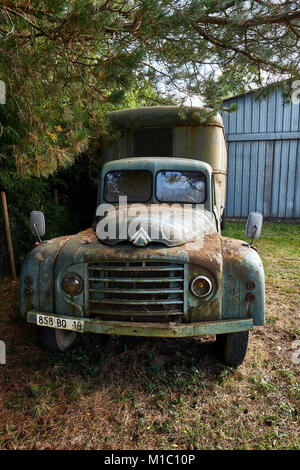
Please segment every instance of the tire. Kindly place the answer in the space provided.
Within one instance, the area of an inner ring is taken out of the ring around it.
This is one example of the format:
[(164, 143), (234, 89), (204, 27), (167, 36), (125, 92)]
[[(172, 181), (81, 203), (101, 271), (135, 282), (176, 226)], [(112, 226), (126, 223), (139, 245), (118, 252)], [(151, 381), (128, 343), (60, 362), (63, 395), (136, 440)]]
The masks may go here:
[(216, 342), (216, 346), (218, 355), (221, 360), (226, 364), (230, 366), (235, 367), (239, 365), (243, 362), (247, 352), (248, 343), (249, 339), (249, 330), (247, 331), (241, 331), (243, 332), (225, 334), (217, 335)]
[(54, 328), (44, 327), (40, 327), (40, 339), (43, 347), (49, 351), (54, 352), (63, 352), (67, 350), (73, 343), (76, 337), (76, 332), (72, 331), (68, 331)]

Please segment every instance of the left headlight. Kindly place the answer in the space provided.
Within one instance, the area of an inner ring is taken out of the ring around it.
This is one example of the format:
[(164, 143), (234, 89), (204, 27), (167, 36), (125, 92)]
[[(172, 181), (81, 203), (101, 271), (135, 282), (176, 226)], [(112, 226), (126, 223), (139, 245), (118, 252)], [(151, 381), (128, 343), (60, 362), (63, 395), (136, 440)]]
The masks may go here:
[(205, 297), (209, 295), (211, 293), (212, 289), (212, 283), (210, 279), (208, 277), (204, 276), (196, 276), (198, 277), (194, 278), (191, 284), (191, 290), (194, 295), (201, 298), (201, 297)]
[(73, 296), (81, 293), (83, 289), (83, 282), (80, 276), (72, 273), (73, 274), (67, 274), (63, 279), (62, 284), (64, 291), (68, 294)]

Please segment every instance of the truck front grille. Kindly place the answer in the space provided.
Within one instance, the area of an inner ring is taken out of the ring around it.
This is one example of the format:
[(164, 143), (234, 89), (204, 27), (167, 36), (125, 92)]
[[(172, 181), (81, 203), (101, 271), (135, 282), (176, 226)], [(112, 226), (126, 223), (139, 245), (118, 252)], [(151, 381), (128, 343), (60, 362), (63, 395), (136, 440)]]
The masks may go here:
[(184, 263), (149, 261), (126, 261), (122, 262), (114, 261), (104, 262), (92, 263), (88, 264), (89, 284), (89, 313), (105, 320), (142, 321), (148, 320), (162, 322), (179, 320), (184, 311)]

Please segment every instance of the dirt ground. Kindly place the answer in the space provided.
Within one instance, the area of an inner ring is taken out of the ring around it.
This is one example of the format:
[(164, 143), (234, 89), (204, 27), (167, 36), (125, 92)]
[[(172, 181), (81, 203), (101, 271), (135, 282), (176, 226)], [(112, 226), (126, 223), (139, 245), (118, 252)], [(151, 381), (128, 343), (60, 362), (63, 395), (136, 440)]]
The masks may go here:
[[(63, 355), (47, 353), (40, 348), (37, 327), (25, 323), (18, 315), (18, 283), (2, 281), (0, 285), (0, 340), (5, 341), (7, 349), (7, 365), (0, 365), (0, 449), (253, 449), (300, 449), (299, 416), (300, 386), (299, 382), (300, 338), (299, 282), (300, 240), (299, 225), (285, 224), (266, 224), (261, 239), (256, 243), (263, 260), (266, 276), (266, 326), (254, 328), (251, 335), (249, 351), (243, 364), (236, 369), (223, 366), (214, 356), (213, 337), (204, 337), (200, 339), (155, 339), (81, 335), (74, 347)], [(243, 238), (243, 226), (237, 222), (227, 225), (226, 235)]]

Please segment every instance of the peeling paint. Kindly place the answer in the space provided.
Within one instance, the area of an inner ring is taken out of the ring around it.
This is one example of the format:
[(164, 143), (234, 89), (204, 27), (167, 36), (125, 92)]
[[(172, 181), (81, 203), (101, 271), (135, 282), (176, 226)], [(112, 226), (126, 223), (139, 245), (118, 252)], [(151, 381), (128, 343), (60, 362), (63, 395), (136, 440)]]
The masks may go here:
[[(28, 321), (34, 323), (38, 312), (48, 313), (69, 318), (79, 318), (84, 321), (85, 331), (109, 334), (178, 337), (225, 333), (245, 330), (264, 323), (265, 307), (263, 267), (258, 253), (242, 242), (220, 236), (218, 222), (224, 206), (226, 194), (227, 157), (222, 122), (219, 116), (209, 116), (206, 123), (194, 122), (190, 114), (186, 120), (181, 120), (176, 107), (171, 107), (165, 110), (153, 108), (136, 112), (126, 111), (112, 114), (115, 125), (122, 123), (128, 114), (134, 127), (138, 116), (145, 116), (139, 124), (144, 125), (155, 118), (161, 125), (174, 125), (174, 158), (133, 158), (132, 131), (127, 129), (118, 145), (108, 144), (106, 156), (115, 161), (108, 164), (108, 169), (119, 165), (122, 169), (147, 168), (155, 175), (158, 170), (173, 168), (177, 165), (185, 169), (201, 169), (207, 176), (207, 196), (201, 221), (201, 238), (191, 234), (168, 245), (163, 238), (144, 247), (136, 247), (128, 240), (116, 240), (110, 245), (100, 241), (92, 227), (77, 234), (59, 237), (40, 244), (31, 251), (23, 264), (20, 281), (21, 303), (21, 315), (28, 313)], [(77, 296), (70, 296), (63, 290), (62, 280), (69, 273), (76, 273), (83, 279), (84, 288)], [(208, 277), (213, 289), (207, 297), (200, 298), (191, 293), (190, 284), (199, 274)], [(26, 275), (33, 279), (31, 296), (24, 295), (25, 279)], [(103, 178), (100, 182), (98, 203), (101, 202)], [(156, 205), (154, 186), (151, 204)], [(124, 149), (126, 158), (119, 160)], [(102, 304), (107, 304), (106, 312)]]

